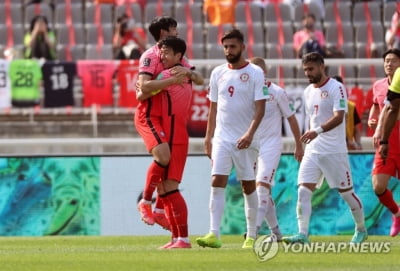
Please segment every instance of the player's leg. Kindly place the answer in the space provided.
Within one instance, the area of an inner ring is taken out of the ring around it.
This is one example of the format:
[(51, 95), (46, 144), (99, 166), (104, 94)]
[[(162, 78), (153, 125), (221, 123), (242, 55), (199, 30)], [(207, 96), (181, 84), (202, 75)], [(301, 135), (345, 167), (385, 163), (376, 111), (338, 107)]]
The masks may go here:
[(165, 171), (171, 157), (168, 143), (168, 138), (163, 128), (161, 118), (154, 117), (146, 118), (135, 115), (135, 125), (138, 132), (141, 136), (147, 148), (152, 155), (154, 160), (150, 165), (147, 172), (143, 195), (143, 199), (138, 204), (138, 209), (142, 219), (146, 224), (152, 225), (155, 223), (151, 206), (152, 200), (152, 196), (157, 186), (164, 177)]
[(209, 233), (202, 237), (196, 239), (197, 244), (204, 247), (220, 248), (222, 244), (220, 238), (220, 225), (223, 214), (225, 202), (225, 190), (230, 172), (233, 166), (231, 159), (231, 149), (236, 146), (223, 142), (219, 142), (213, 142), (212, 155), (212, 167), (211, 172), (212, 176), (212, 180), (209, 203), (210, 217), (210, 226)]
[(373, 173), (372, 179), (373, 189), (379, 200), (385, 207), (391, 211), (392, 215), (392, 223), (390, 231), (390, 235), (393, 237), (397, 235), (400, 231), (400, 209), (393, 197), (392, 191), (388, 188), (388, 184), (391, 176), (396, 176), (397, 173), (396, 164), (397, 161), (390, 156), (384, 161), (379, 154), (375, 154)]
[(337, 188), (340, 195), (345, 201), (349, 207), (351, 211), (355, 225), (355, 233), (351, 241), (351, 242), (356, 243), (360, 243), (366, 240), (368, 236), (367, 231), (365, 226), (364, 215), (364, 211), (363, 206), (361, 201), (355, 192), (353, 188), (353, 184), (349, 162), (347, 153), (340, 153), (342, 154), (329, 155), (325, 155), (321, 158), (321, 162), (324, 174), (328, 183), (331, 188)]
[(234, 165), (236, 169), (237, 179), (241, 180), (242, 190), (243, 190), (245, 214), (247, 226), (247, 235), (242, 248), (252, 248), (257, 235), (257, 220), (258, 202), (258, 198), (256, 189), (255, 174), (255, 168), (257, 164), (258, 153), (258, 149), (252, 146), (242, 150), (234, 149), (233, 155), (233, 159)]
[(177, 248), (190, 248), (191, 246), (188, 235), (188, 211), (186, 202), (179, 190), (179, 185), (182, 178), (188, 151), (188, 145), (182, 145), (172, 145), (171, 152), (172, 150), (172, 156), (169, 167), (167, 179), (162, 182), (163, 192), (160, 196), (164, 202), (164, 206), (169, 224), (173, 234), (173, 241), (176, 241), (169, 247), (170, 249)]
[(309, 231), (309, 225), (312, 212), (312, 206), (311, 202), (312, 194), (316, 187), (323, 177), (322, 172), (319, 166), (318, 156), (315, 154), (306, 153), (301, 161), (298, 176), (298, 195), (297, 206), (296, 210), (298, 223), (298, 233), (294, 235), (282, 238), (282, 241), (289, 243), (309, 243), (308, 235)]
[(276, 240), (281, 241), (282, 235), (280, 231), (276, 214), (275, 204), (271, 194), (271, 190), (274, 184), (274, 177), (280, 157), (280, 150), (265, 152), (263, 152), (261, 146), (260, 153), (258, 159), (257, 178), (256, 176), (257, 186), (258, 203), (257, 220), (257, 233), (261, 227), (263, 221), (265, 220), (272, 234), (275, 234)]

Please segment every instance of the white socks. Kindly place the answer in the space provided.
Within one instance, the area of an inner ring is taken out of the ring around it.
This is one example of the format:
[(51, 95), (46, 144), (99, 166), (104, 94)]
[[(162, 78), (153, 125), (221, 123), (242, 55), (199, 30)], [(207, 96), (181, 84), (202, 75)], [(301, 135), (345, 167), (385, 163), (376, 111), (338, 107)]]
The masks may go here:
[(257, 234), (256, 229), (257, 217), (258, 203), (258, 199), (257, 192), (253, 191), (251, 194), (247, 195), (243, 193), (244, 197), (244, 205), (246, 218), (247, 226), (247, 235), (248, 237), (256, 239)]
[(355, 194), (353, 189), (350, 190), (342, 193), (339, 193), (344, 200), (346, 201), (350, 208), (356, 225), (356, 229), (359, 231), (366, 231), (364, 219), (364, 214), (363, 207), (361, 201), (356, 194)]
[(301, 185), (300, 185), (298, 189), (297, 211), (298, 226), (299, 232), (307, 236), (308, 236), (309, 225), (312, 209), (311, 201), (312, 191), (306, 187)]
[(210, 198), (209, 206), (210, 214), (210, 232), (214, 233), (217, 237), (218, 239), (220, 236), (220, 225), (222, 218), (224, 210), (225, 200), (225, 188), (217, 187), (211, 187)]
[(261, 226), (264, 219), (265, 219), (269, 228), (272, 232), (276, 234), (280, 233), (278, 225), (278, 221), (277, 219), (275, 206), (269, 189), (265, 187), (260, 185), (261, 186), (257, 186), (258, 202), (257, 225), (257, 229), (260, 229)]

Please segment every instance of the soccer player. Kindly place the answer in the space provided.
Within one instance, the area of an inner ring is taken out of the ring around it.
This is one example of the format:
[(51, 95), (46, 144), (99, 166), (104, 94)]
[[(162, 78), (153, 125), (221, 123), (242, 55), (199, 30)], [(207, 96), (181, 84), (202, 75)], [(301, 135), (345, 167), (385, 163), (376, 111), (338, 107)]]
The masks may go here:
[(238, 178), (241, 182), (245, 200), (245, 210), (247, 226), (247, 237), (242, 248), (252, 248), (256, 237), (256, 219), (258, 203), (255, 178), (255, 166), (257, 161), (259, 141), (259, 135), (256, 131), (264, 115), (266, 99), (269, 91), (264, 86), (264, 76), (261, 69), (245, 60), (242, 54), (245, 49), (243, 34), (238, 29), (233, 29), (223, 35), (221, 41), (226, 59), (228, 63), (216, 67), (212, 72), (210, 78), (209, 92), (210, 106), (204, 146), (205, 152), (212, 160), (212, 181), (209, 206), (210, 206), (210, 232), (204, 236), (196, 239), (197, 244), (203, 247), (221, 248), (220, 231), (220, 224), (224, 210), (225, 196), (225, 189), (231, 169), (235, 166)]
[(380, 142), (386, 142), (381, 140), (382, 130), (382, 122), (383, 112), (388, 109), (385, 105), (385, 102), (389, 87), (393, 81), (393, 77), (396, 71), (400, 66), (400, 50), (394, 48), (388, 50), (383, 54), (384, 66), (386, 77), (375, 82), (373, 86), (373, 104), (370, 110), (368, 124), (371, 129), (375, 129), (375, 132), (373, 136), (374, 144), (376, 148), (372, 173), (372, 182), (374, 191), (379, 200), (384, 206), (390, 210), (393, 215), (392, 220), (393, 220), (390, 232), (390, 236), (396, 236), (400, 231), (400, 209), (393, 197), (392, 191), (388, 188), (388, 184), (391, 177), (392, 176), (397, 178), (400, 170), (400, 150), (399, 146), (400, 136), (400, 121), (395, 121), (395, 127), (387, 138), (387, 141), (391, 147), (385, 159), (380, 155)]
[(161, 247), (162, 249), (185, 248), (190, 248), (191, 246), (188, 238), (187, 205), (178, 188), (180, 182), (182, 177), (188, 151), (189, 138), (187, 130), (187, 124), (191, 102), (192, 90), (191, 80), (187, 77), (182, 81), (180, 77), (175, 77), (171, 75), (173, 67), (182, 66), (181, 62), (186, 50), (186, 45), (184, 41), (176, 37), (168, 37), (162, 40), (158, 44), (161, 49), (161, 61), (164, 67), (169, 69), (162, 71), (157, 78), (148, 84), (150, 89), (158, 88), (158, 85), (163, 84), (160, 80), (171, 80), (173, 84), (166, 87), (158, 94), (158, 90), (151, 93), (162, 98), (162, 125), (170, 142), (168, 142), (171, 154), (167, 178), (162, 181), (158, 188), (158, 193), (163, 202), (166, 214), (172, 233), (172, 240), (165, 245)]
[[(135, 112), (135, 127), (143, 139), (147, 149), (152, 155), (154, 159), (147, 172), (146, 180), (143, 195), (143, 199), (138, 203), (138, 207), (142, 220), (149, 225), (156, 223), (167, 229), (170, 228), (164, 213), (162, 200), (157, 196), (154, 212), (152, 210), (152, 196), (156, 188), (162, 179), (166, 179), (167, 169), (171, 159), (171, 155), (170, 148), (168, 144), (169, 139), (162, 124), (162, 96), (154, 95), (150, 93), (178, 82), (165, 79), (158, 80), (156, 85), (151, 83), (164, 68), (160, 60), (160, 49), (157, 44), (144, 52), (139, 61), (139, 72), (137, 86), (137, 99), (140, 101)], [(176, 20), (168, 16), (162, 16), (154, 18), (149, 27), (149, 31), (153, 37), (157, 42), (162, 39), (169, 36), (177, 36), (177, 24)], [(179, 78), (183, 81), (188, 76), (193, 82), (202, 84), (202, 76), (198, 73), (194, 71), (194, 67), (190, 66), (184, 57), (182, 61), (183, 66), (173, 68), (172, 72), (173, 76)]]
[(285, 243), (309, 243), (308, 232), (310, 219), (312, 211), (311, 199), (313, 191), (320, 186), (325, 176), (330, 189), (337, 189), (340, 195), (350, 207), (356, 226), (355, 233), (351, 239), (351, 243), (361, 243), (367, 239), (367, 232), (364, 223), (364, 216), (362, 203), (354, 191), (347, 151), (345, 125), (345, 114), (347, 110), (347, 97), (345, 87), (336, 80), (328, 77), (325, 73), (324, 59), (320, 54), (313, 52), (303, 56), (302, 61), (303, 70), (310, 83), (304, 92), (305, 109), (309, 119), (309, 129), (301, 137), (302, 142), (306, 144), (304, 156), (300, 164), (298, 176), (298, 197), (297, 204), (298, 234), (281, 238)]
[[(301, 161), (304, 152), (303, 145), (300, 139), (301, 134), (297, 120), (295, 116), (295, 112), (290, 105), (286, 92), (277, 85), (265, 79), (265, 85), (268, 87), (269, 97), (266, 102), (265, 113), (264, 117), (258, 129), (258, 133), (262, 134), (258, 159), (257, 163), (258, 167), (256, 178), (258, 201), (257, 226), (257, 232), (261, 227), (261, 223), (265, 220), (272, 234), (275, 235), (276, 240), (280, 241), (282, 237), (278, 224), (274, 202), (271, 193), (271, 188), (274, 184), (274, 175), (278, 166), (282, 150), (282, 118), (287, 118), (289, 124), (295, 140), (295, 145), (294, 156), (297, 161)], [(250, 62), (260, 67), (263, 70), (265, 78), (267, 75), (267, 68), (264, 59), (259, 57), (250, 58)]]

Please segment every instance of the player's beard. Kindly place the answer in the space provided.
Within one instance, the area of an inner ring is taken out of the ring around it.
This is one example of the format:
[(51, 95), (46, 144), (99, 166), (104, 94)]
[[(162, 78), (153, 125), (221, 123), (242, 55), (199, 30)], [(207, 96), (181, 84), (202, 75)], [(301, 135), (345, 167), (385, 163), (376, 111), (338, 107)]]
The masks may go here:
[(230, 54), (225, 56), (227, 61), (229, 62), (227, 63), (233, 64), (238, 63), (241, 58), (241, 52), (240, 52), (236, 55), (234, 55)]
[(314, 76), (308, 76), (309, 83), (315, 84), (320, 82), (322, 77), (322, 73), (321, 73), (319, 74), (318, 74)]

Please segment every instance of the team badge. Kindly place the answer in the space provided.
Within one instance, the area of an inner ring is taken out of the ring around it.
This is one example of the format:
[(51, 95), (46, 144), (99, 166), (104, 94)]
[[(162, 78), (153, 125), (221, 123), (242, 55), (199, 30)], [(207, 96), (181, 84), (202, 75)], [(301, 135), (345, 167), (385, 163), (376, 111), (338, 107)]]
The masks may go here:
[(246, 73), (244, 73), (240, 75), (240, 80), (243, 82), (247, 82), (249, 79), (249, 75)]
[(340, 106), (341, 108), (345, 108), (346, 102), (344, 99), (340, 99)]
[(149, 58), (145, 58), (143, 62), (143, 66), (148, 67), (149, 67), (151, 63), (151, 59)]
[(322, 91), (321, 93), (321, 97), (322, 99), (326, 99), (328, 96), (328, 92), (326, 91)]
[(271, 102), (274, 101), (274, 95), (273, 94), (269, 94), (268, 98), (266, 100), (267, 102)]

